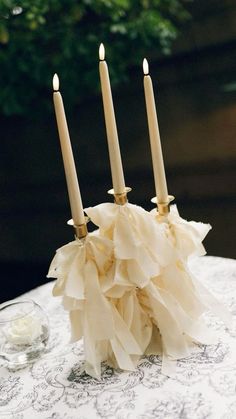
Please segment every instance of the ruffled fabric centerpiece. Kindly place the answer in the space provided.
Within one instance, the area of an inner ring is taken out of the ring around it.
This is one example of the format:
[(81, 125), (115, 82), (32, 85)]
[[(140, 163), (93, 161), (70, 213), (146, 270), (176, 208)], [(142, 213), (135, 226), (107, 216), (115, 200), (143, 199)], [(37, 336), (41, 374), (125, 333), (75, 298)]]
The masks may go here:
[(185, 221), (179, 216), (176, 206), (172, 206), (170, 213), (164, 223), (159, 221), (156, 210), (149, 213), (140, 207), (128, 203), (122, 206), (110, 203), (105, 203), (85, 210), (92, 222), (100, 228), (82, 240), (77, 239), (58, 250), (51, 264), (48, 275), (57, 279), (52, 294), (63, 296), (63, 305), (70, 315), (72, 342), (84, 338), (85, 372), (99, 379), (101, 372), (101, 362), (106, 361), (109, 365), (126, 370), (133, 370), (141, 356), (148, 354), (158, 354), (162, 356), (162, 372), (168, 375), (172, 373), (175, 360), (188, 356), (194, 343), (212, 344), (215, 338), (205, 325), (201, 315), (210, 309), (226, 322), (230, 320), (230, 315), (189, 271), (187, 261), (190, 256), (206, 254), (202, 241), (211, 227), (205, 224)]

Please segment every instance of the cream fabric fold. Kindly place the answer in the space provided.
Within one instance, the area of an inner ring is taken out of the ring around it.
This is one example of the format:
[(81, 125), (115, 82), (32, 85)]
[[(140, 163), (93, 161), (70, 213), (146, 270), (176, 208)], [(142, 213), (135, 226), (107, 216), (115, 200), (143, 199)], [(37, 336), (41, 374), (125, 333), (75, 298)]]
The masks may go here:
[(170, 243), (166, 239), (166, 235), (165, 226), (160, 224), (157, 229), (155, 221), (149, 212), (138, 206), (128, 203), (122, 206), (109, 203), (104, 203), (93, 207), (86, 208), (85, 211), (94, 224), (98, 226), (101, 235), (113, 240), (114, 246), (114, 252), (116, 259), (134, 259), (138, 260), (142, 255), (142, 266), (146, 258), (148, 258), (147, 265), (152, 262), (152, 268), (159, 271), (161, 267), (166, 266), (170, 263), (172, 256), (172, 248)]
[[(211, 228), (210, 224), (206, 224), (199, 222), (187, 221), (180, 217), (178, 210), (176, 205), (172, 205), (166, 221), (167, 222), (161, 223), (165, 225), (166, 233), (170, 243), (173, 245), (173, 262), (167, 267), (162, 275), (167, 289), (180, 302), (181, 306), (191, 317), (194, 313), (195, 319), (205, 312), (210, 311), (218, 317), (229, 327), (232, 323), (232, 317), (228, 310), (209, 292), (199, 280), (192, 275), (188, 268), (188, 258), (195, 256), (202, 256), (207, 254), (202, 242)], [(159, 224), (156, 210), (152, 210), (151, 213)], [(201, 338), (201, 341), (206, 343), (206, 339)], [(210, 331), (207, 333), (211, 341)], [(191, 307), (187, 308), (188, 301)], [(212, 342), (215, 338), (212, 335)], [(205, 331), (203, 335), (207, 334)]]
[[(101, 371), (101, 361), (110, 359), (117, 367), (133, 370), (139, 358), (143, 353), (143, 345), (149, 341), (148, 332), (144, 327), (145, 315), (138, 303), (134, 293), (128, 295), (127, 290), (131, 289), (130, 281), (127, 287), (123, 284), (125, 276), (119, 285), (114, 284), (114, 268), (113, 241), (94, 233), (88, 235), (84, 241), (76, 240), (58, 249), (49, 269), (48, 276), (57, 278), (53, 291), (54, 296), (62, 295), (64, 308), (69, 310), (71, 326), (71, 342), (84, 338), (85, 366), (86, 372), (99, 379)], [(117, 300), (116, 291), (112, 292), (118, 286), (122, 291), (122, 297), (125, 293), (124, 301), (134, 302), (128, 308), (130, 321), (127, 326), (127, 313)], [(105, 294), (111, 289), (111, 298)], [(134, 321), (137, 315), (137, 322)], [(149, 329), (151, 325), (149, 320)]]
[[(206, 250), (202, 244), (202, 242), (212, 227), (208, 224), (200, 223), (202, 222), (187, 221), (180, 217), (178, 210), (176, 205), (170, 205), (170, 212), (167, 217), (168, 223), (163, 223), (166, 229), (166, 233), (168, 236), (170, 241), (175, 249), (179, 254), (182, 259), (186, 259), (191, 256), (201, 256), (206, 254)], [(157, 213), (156, 208), (150, 212), (157, 220)]]

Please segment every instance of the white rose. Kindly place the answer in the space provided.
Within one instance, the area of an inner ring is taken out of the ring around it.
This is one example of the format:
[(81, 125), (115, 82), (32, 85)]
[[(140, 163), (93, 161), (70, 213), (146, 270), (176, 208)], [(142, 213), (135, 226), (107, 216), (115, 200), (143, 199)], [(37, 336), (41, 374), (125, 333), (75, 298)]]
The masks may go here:
[(32, 316), (28, 315), (21, 318), (12, 321), (9, 327), (7, 327), (4, 331), (5, 336), (9, 343), (24, 345), (31, 344), (41, 335), (42, 331), (42, 327), (41, 322), (39, 318)]

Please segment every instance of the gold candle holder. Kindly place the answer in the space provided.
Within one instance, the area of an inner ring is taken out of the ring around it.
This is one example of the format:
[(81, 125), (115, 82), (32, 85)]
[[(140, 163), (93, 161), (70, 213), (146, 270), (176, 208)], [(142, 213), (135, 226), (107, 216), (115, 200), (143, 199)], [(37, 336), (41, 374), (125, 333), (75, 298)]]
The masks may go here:
[(75, 230), (75, 234), (78, 239), (83, 239), (87, 236), (88, 232), (87, 228), (87, 224), (90, 220), (89, 217), (85, 216), (85, 223), (77, 225), (75, 224), (74, 223), (73, 219), (70, 219), (67, 223), (68, 225), (73, 226), (73, 227)]
[(131, 191), (133, 189), (129, 187), (125, 187), (125, 191), (122, 193), (116, 193), (115, 194), (114, 189), (107, 190), (109, 191), (107, 193), (114, 196), (114, 202), (118, 205), (125, 205), (128, 201), (127, 197), (127, 193)]
[(168, 195), (168, 201), (162, 203), (158, 202), (158, 198), (156, 197), (152, 198), (151, 201), (152, 202), (156, 204), (157, 206), (158, 215), (161, 217), (167, 216), (170, 211), (170, 204), (175, 198), (174, 196), (170, 195)]

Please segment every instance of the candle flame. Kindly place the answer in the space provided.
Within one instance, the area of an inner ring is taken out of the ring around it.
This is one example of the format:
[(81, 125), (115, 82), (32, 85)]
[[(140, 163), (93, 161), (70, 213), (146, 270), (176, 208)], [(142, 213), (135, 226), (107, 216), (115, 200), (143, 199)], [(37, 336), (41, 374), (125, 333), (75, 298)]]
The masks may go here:
[(57, 74), (55, 73), (53, 77), (53, 89), (54, 91), (58, 91), (59, 89), (59, 78)]
[(144, 58), (143, 63), (143, 71), (145, 75), (148, 75), (149, 73), (149, 66), (148, 62), (146, 58)]
[(101, 61), (105, 60), (105, 48), (103, 44), (104, 43), (101, 43), (99, 49), (99, 58)]

